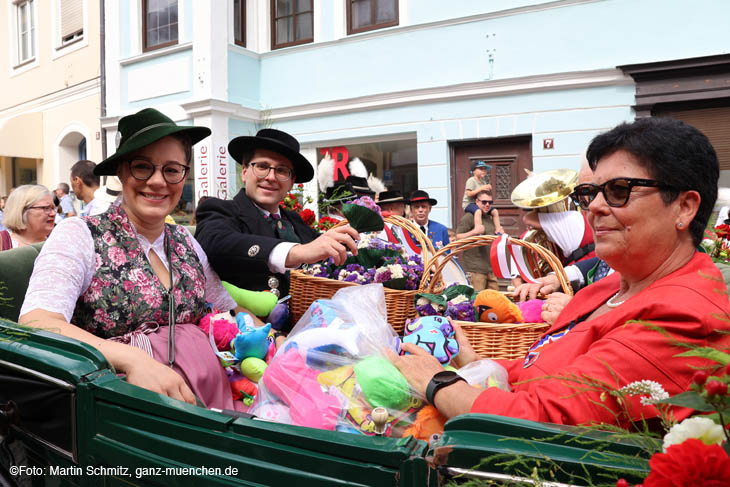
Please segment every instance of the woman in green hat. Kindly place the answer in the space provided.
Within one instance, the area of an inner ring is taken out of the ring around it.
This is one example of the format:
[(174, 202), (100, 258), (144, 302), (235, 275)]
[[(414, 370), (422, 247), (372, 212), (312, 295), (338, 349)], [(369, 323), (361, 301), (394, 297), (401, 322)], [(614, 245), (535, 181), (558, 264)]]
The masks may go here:
[(19, 321), (28, 325), (52, 330), (90, 344), (100, 350), (117, 371), (125, 374), (130, 383), (194, 404), (200, 400), (206, 407), (235, 409), (227, 378), (205, 334), (196, 325), (206, 311), (206, 302), (212, 302), (218, 310), (228, 310), (237, 307), (209, 265), (205, 253), (184, 226), (164, 224), (165, 218), (178, 203), (190, 165), (193, 145), (209, 135), (211, 130), (204, 127), (180, 126), (155, 109), (146, 109), (119, 120), (120, 141), (116, 152), (95, 168), (96, 175), (117, 175), (122, 185), (121, 195), (104, 214), (64, 220), (56, 227), (37, 258)]

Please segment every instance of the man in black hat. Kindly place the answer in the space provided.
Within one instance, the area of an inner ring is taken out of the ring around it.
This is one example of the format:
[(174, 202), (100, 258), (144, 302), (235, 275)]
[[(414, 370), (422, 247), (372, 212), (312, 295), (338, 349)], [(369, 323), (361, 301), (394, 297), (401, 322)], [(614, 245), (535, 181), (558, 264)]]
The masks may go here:
[(430, 239), (435, 249), (438, 250), (449, 243), (448, 229), (443, 225), (429, 219), (429, 215), (433, 206), (437, 205), (437, 200), (429, 197), (428, 192), (421, 190), (417, 190), (412, 193), (409, 203), (411, 210), (411, 217), (424, 234)]
[(398, 216), (405, 217), (405, 206), (408, 202), (408, 201), (399, 190), (388, 190), (380, 193), (378, 199), (378, 204), (383, 211), (387, 211)]
[(356, 253), (357, 232), (349, 226), (332, 229), (321, 235), (306, 225), (296, 213), (280, 209), (279, 204), (295, 183), (310, 181), (314, 175), (313, 168), (307, 159), (299, 153), (299, 142), (287, 133), (273, 129), (262, 129), (254, 136), (235, 137), (228, 145), (229, 154), (242, 166), (242, 176), (245, 186), (232, 200), (208, 199), (198, 207), (196, 214), (197, 224), (195, 237), (204, 249), (212, 266), (222, 279), (242, 288), (250, 290), (267, 290), (284, 297), (289, 291), (289, 270), (306, 263), (314, 263), (332, 256), (338, 265), (345, 261), (347, 249)]

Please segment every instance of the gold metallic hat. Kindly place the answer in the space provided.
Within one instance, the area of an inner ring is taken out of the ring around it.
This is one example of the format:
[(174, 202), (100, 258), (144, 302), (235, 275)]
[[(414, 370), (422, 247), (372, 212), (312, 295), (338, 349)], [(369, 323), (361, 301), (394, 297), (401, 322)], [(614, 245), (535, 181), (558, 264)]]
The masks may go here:
[(511, 195), (511, 201), (517, 206), (524, 209), (535, 209), (548, 206), (563, 200), (569, 196), (578, 182), (578, 175), (577, 171), (570, 169), (557, 169), (538, 173), (533, 173), (515, 187)]

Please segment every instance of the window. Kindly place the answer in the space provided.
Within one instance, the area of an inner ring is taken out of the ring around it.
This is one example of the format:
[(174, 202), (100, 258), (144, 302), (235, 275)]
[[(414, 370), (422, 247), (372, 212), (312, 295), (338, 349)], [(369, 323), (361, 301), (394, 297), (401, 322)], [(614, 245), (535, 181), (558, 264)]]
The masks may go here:
[(246, 20), (245, 9), (245, 0), (233, 0), (233, 6), (234, 40), (236, 44), (245, 47), (246, 45), (246, 33), (245, 24)]
[(352, 34), (387, 27), (398, 25), (398, 0), (347, 0), (348, 34)]
[(59, 17), (60, 21), (60, 39), (59, 48), (83, 38), (84, 31), (83, 8), (83, 0), (61, 0), (59, 3), (60, 13)]
[(16, 26), (17, 40), (17, 64), (22, 64), (35, 58), (35, 28), (34, 5), (34, 0), (28, 0), (16, 3), (16, 8), (17, 22)]
[(178, 40), (178, 4), (177, 0), (143, 0), (143, 50), (148, 51), (172, 45), (177, 44)]
[(313, 0), (271, 0), (272, 16), (272, 49), (274, 49), (296, 45), (313, 41)]

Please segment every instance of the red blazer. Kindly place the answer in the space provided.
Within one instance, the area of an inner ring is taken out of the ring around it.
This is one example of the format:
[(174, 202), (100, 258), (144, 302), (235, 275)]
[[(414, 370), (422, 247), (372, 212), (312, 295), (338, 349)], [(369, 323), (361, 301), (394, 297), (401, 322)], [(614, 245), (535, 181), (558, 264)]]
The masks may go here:
[[(690, 262), (682, 268), (654, 283), (613, 310), (595, 319), (579, 323), (557, 340), (549, 341), (540, 348), (525, 368), (526, 360), (499, 361), (508, 370), (512, 393), (493, 388), (484, 391), (473, 403), (471, 411), (563, 424), (579, 424), (599, 422), (627, 425), (627, 416), (616, 418), (605, 406), (614, 411), (621, 411), (613, 397), (599, 391), (579, 392), (580, 385), (561, 378), (579, 377), (599, 380), (616, 389), (635, 381), (650, 380), (658, 382), (672, 396), (688, 390), (694, 370), (692, 366), (709, 365), (707, 360), (674, 356), (685, 350), (670, 344), (668, 338), (645, 325), (651, 324), (659, 327), (681, 342), (724, 349), (730, 347), (730, 336), (718, 334), (717, 330), (730, 331), (730, 302), (720, 273), (706, 254), (696, 253)], [(563, 311), (556, 322), (543, 337), (558, 332), (571, 322), (589, 314), (618, 291), (620, 275), (614, 274), (581, 290)], [(642, 413), (647, 419), (658, 414), (653, 406), (640, 406), (639, 396), (633, 396), (630, 416), (636, 420)], [(677, 420), (687, 417), (692, 411), (685, 409), (675, 409)]]

